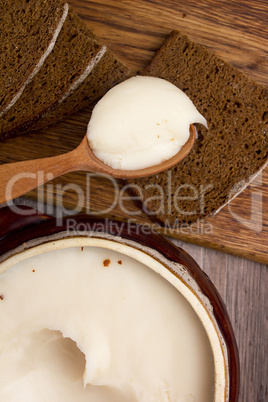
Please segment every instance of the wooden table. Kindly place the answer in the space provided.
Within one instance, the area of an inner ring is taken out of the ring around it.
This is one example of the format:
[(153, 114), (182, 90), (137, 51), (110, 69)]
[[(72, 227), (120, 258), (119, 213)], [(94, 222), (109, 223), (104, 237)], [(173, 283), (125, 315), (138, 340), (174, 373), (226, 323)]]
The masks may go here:
[[(197, 1), (167, 0), (163, 2), (159, 0), (146, 1), (142, 0), (97, 0), (93, 2), (86, 0), (70, 0), (69, 2), (86, 23), (110, 48), (118, 56), (135, 72), (146, 66), (156, 50), (172, 29), (180, 29), (192, 39), (206, 46), (260, 83), (268, 86), (267, 25), (268, 4), (263, 0), (250, 1), (246, 0), (236, 1), (203, 0)], [(161, 232), (180, 239), (225, 251), (268, 264), (268, 250), (266, 243), (268, 232), (268, 168), (240, 195), (214, 217), (207, 218), (199, 224), (177, 230), (158, 228)], [(80, 172), (66, 175), (49, 183), (45, 191), (31, 192), (28, 196), (34, 198), (42, 198), (48, 203), (63, 203), (66, 208), (79, 209), (125, 220), (132, 214), (132, 218), (142, 224), (151, 224), (150, 220), (136, 205), (132, 199), (125, 199), (123, 208), (113, 183)], [(41, 132), (9, 140), (0, 144), (0, 163), (51, 156), (71, 150), (78, 145), (85, 133), (92, 109), (88, 108)], [(122, 194), (124, 186), (121, 182), (119, 188)], [(35, 145), (38, 137), (38, 147)]]
[(219, 291), (226, 305), (235, 333), (239, 351), (240, 358), (241, 380), (239, 402), (266, 402), (268, 393), (268, 321), (267, 313), (268, 309), (267, 296), (268, 273), (266, 265), (255, 262), (228, 254), (183, 242), (177, 240), (173, 240), (176, 244), (185, 249), (188, 253), (192, 255), (202, 268), (209, 276)]
[[(178, 246), (186, 250), (197, 262), (200, 266), (207, 274), (215, 285), (226, 305), (235, 333), (240, 356), (241, 378), (239, 402), (267, 402), (268, 386), (268, 361), (267, 357), (268, 349), (268, 320), (267, 314), (268, 308), (267, 295), (268, 273), (267, 266), (262, 264), (215, 250), (192, 244), (183, 242), (176, 239), (170, 239)], [(20, 199), (19, 202), (37, 208), (38, 206), (35, 201), (27, 199)], [(41, 211), (47, 211), (47, 206), (38, 204)]]
[[(268, 86), (267, 28), (268, 4), (266, 0), (243, 0), (237, 1), (201, 0), (197, 1), (167, 0), (163, 2), (159, 0), (146, 1), (142, 0), (97, 0), (93, 2), (86, 0), (73, 0), (69, 2), (95, 33), (107, 43), (114, 52), (134, 70), (142, 69), (148, 62), (167, 34), (174, 28), (182, 30), (194, 40), (206, 46), (257, 81)], [(259, 263), (268, 261), (267, 241), (268, 227), (267, 201), (268, 197), (268, 176), (267, 170), (229, 206), (214, 218), (210, 218), (206, 221), (213, 226), (213, 235), (207, 236), (199, 231), (188, 233), (172, 233), (173, 241), (187, 250), (208, 274), (218, 289), (226, 303), (235, 331), (239, 347), (241, 363), (241, 402), (266, 402), (268, 398), (267, 380), (268, 376), (267, 304), (265, 292), (268, 282), (266, 266)], [(89, 108), (50, 128), (42, 131), (37, 148), (35, 134), (0, 144), (0, 162), (6, 162), (53, 155), (72, 149), (83, 137), (90, 114)], [(45, 191), (33, 192), (27, 196), (35, 201), (37, 196), (48, 205), (58, 200), (63, 200), (59, 196), (64, 189), (63, 206), (67, 209), (77, 208), (77, 194), (64, 186), (72, 182), (85, 189), (86, 174), (76, 173), (49, 183)], [(90, 197), (82, 208), (92, 212), (99, 211), (108, 205), (107, 193), (112, 192), (111, 185), (104, 180), (92, 180)], [(218, 249), (249, 258), (257, 262), (187, 243), (183, 243), (175, 237), (204, 246)], [(127, 214), (116, 206), (108, 215), (124, 220)], [(136, 220), (141, 223), (150, 224), (150, 220), (141, 213)], [(128, 209), (135, 210), (136, 206), (130, 200), (127, 204)], [(35, 205), (34, 201), (25, 201)]]

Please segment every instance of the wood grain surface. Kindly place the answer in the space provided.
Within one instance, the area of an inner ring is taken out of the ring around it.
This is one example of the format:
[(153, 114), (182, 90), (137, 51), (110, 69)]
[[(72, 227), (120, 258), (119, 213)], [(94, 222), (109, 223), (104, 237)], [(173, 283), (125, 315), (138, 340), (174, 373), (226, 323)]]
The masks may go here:
[[(214, 250), (183, 242), (172, 238), (173, 243), (187, 251), (196, 261), (199, 265), (208, 275), (216, 287), (226, 305), (227, 310), (234, 330), (239, 350), (240, 362), (240, 373), (241, 378), (239, 402), (266, 402), (268, 393), (268, 361), (267, 357), (268, 349), (268, 318), (267, 314), (268, 308), (267, 288), (268, 276), (267, 266), (250, 260), (234, 256)], [(22, 227), (23, 221), (22, 219), (9, 228), (13, 233)], [(0, 232), (5, 233), (10, 220), (8, 216), (2, 222), (4, 227), (0, 227)], [(24, 199), (25, 204), (36, 208), (37, 204), (35, 200)], [(28, 224), (36, 222), (37, 216), (25, 217)], [(40, 223), (44, 220), (42, 213), (40, 216)]]
[(268, 394), (268, 361), (267, 357), (268, 349), (268, 319), (267, 315), (268, 307), (267, 291), (268, 273), (267, 266), (250, 260), (234, 256), (173, 239), (174, 243), (183, 248), (197, 261), (200, 266), (208, 275), (221, 295), (226, 305), (234, 330), (238, 346), (240, 358), (240, 391), (239, 402), (266, 402)]
[[(80, 16), (95, 33), (109, 46), (112, 51), (134, 71), (138, 71), (147, 65), (154, 53), (168, 33), (173, 29), (178, 29), (184, 32), (193, 40), (207, 47), (258, 82), (268, 86), (267, 27), (268, 4), (266, 0), (247, 1), (243, 0), (237, 2), (229, 0), (223, 1), (176, 1), (168, 0), (164, 2), (157, 0), (150, 1), (140, 0), (133, 1), (117, 0), (96, 1), (82, 0), (73, 0), (69, 2)], [(214, 248), (261, 262), (268, 263), (267, 237), (268, 231), (268, 170), (266, 169), (258, 178), (229, 205), (225, 207), (214, 217), (207, 218), (200, 224), (178, 230), (168, 230), (154, 225), (155, 229), (176, 238)], [(100, 214), (104, 216), (134, 220), (140, 223), (151, 225), (151, 221), (127, 194), (124, 182), (115, 182), (105, 178), (81, 172), (63, 176), (50, 182), (45, 187), (26, 195), (30, 198), (59, 205), (77, 212), (81, 211)], [(91, 110), (88, 108), (53, 126), (36, 133), (14, 139), (7, 140), (0, 144), (0, 163), (11, 162), (55, 155), (69, 151), (79, 144), (85, 133)]]

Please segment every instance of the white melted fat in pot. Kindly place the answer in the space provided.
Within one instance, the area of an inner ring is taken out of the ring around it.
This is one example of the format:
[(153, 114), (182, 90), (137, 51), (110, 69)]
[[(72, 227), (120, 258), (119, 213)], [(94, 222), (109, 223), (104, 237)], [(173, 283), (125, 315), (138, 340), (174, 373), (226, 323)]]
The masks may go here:
[(207, 123), (205, 119), (198, 111), (186, 94), (174, 85), (163, 79), (153, 77), (135, 76), (121, 83), (109, 90), (93, 109), (87, 132), (88, 142), (93, 152), (101, 161), (115, 169), (136, 170), (154, 166), (173, 157), (188, 140), (190, 124), (200, 123), (207, 127)]
[(0, 275), (0, 400), (7, 402), (25, 401), (30, 402), (85, 402), (168, 402), (212, 402), (214, 389), (214, 368), (212, 351), (204, 328), (191, 306), (171, 284), (140, 262), (116, 252), (100, 248), (88, 247), (75, 247), (45, 253), (22, 261)]

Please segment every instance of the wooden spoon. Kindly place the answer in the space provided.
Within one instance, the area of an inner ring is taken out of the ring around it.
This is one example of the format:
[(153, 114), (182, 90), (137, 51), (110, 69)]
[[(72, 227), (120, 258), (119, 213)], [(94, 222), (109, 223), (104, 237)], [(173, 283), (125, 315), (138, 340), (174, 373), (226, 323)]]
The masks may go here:
[(169, 159), (157, 165), (137, 170), (127, 170), (113, 169), (99, 160), (93, 153), (88, 144), (87, 134), (83, 139), (79, 146), (74, 150), (64, 154), (56, 156), (26, 161), (5, 164), (0, 166), (0, 180), (1, 184), (0, 191), (0, 204), (1, 204), (23, 195), (58, 176), (75, 171), (89, 171), (109, 175), (113, 177), (122, 179), (143, 177), (153, 175), (171, 167), (183, 159), (189, 152), (193, 146), (196, 136), (196, 130), (194, 125), (190, 125), (190, 135), (188, 140), (176, 155)]

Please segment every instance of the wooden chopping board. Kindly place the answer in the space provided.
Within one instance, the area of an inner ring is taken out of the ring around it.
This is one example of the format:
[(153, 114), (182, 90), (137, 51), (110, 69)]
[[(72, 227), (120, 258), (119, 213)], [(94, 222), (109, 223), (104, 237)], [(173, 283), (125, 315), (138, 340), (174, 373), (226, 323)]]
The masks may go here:
[[(142, 0), (105, 0), (99, 1), (73, 0), (69, 2), (76, 12), (87, 24), (110, 48), (114, 53), (134, 71), (144, 68), (169, 32), (174, 29), (179, 29), (185, 33), (193, 40), (207, 47), (258, 82), (268, 86), (268, 36), (267, 32), (268, 4), (265, 0), (241, 0), (237, 2), (230, 0), (202, 0), (196, 1), (168, 0), (164, 2), (157, 0), (146, 1)], [(50, 182), (45, 186), (26, 195), (28, 197), (48, 204), (48, 213), (52, 203), (78, 212), (97, 213), (105, 217), (115, 217), (120, 220), (128, 220), (130, 225), (134, 222), (142, 223), (146, 226), (151, 225), (158, 231), (168, 235), (205, 246), (214, 248), (268, 264), (268, 168), (252, 182), (252, 184), (214, 217), (210, 217), (198, 224), (176, 230), (161, 228), (150, 220), (127, 194), (124, 182), (117, 182), (80, 172), (69, 174)], [(0, 163), (51, 156), (68, 151), (78, 145), (84, 135), (91, 112), (88, 108), (51, 127), (34, 134), (8, 140), (0, 144)]]

